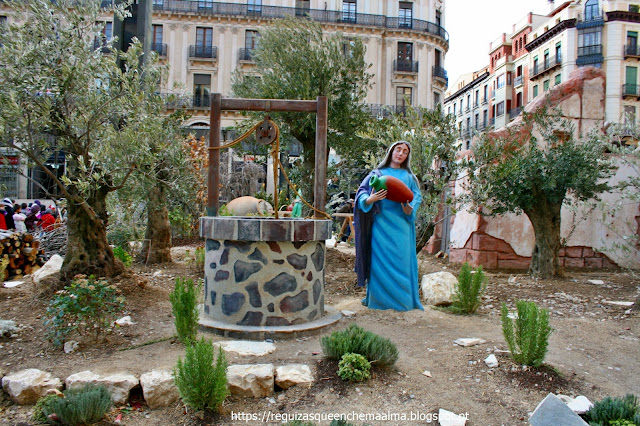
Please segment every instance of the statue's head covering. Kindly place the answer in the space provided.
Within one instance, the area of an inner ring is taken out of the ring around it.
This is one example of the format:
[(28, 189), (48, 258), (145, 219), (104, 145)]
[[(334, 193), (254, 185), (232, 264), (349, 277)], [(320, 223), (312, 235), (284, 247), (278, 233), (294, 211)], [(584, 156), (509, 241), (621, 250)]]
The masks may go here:
[(404, 168), (412, 174), (411, 165), (411, 156), (412, 148), (410, 143), (406, 141), (401, 140), (393, 143), (388, 149), (385, 156), (382, 161), (378, 166), (378, 169), (385, 167), (389, 167), (391, 163), (393, 151), (397, 145), (401, 144), (405, 144), (409, 149), (409, 153), (406, 158), (404, 162), (401, 164), (401, 168)]

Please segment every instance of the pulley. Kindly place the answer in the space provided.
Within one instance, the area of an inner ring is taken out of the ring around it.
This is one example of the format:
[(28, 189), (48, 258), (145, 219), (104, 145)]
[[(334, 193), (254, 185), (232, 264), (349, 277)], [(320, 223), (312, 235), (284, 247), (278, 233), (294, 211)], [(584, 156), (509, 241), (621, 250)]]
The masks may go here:
[(274, 123), (270, 119), (267, 115), (264, 120), (258, 127), (255, 132), (257, 142), (262, 145), (268, 145), (274, 142), (277, 136), (276, 127)]

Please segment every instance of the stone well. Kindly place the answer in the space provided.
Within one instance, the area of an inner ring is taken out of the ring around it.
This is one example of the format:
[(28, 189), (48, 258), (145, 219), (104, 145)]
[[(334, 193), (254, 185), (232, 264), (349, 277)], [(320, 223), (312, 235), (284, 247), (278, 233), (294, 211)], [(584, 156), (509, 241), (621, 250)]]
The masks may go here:
[(325, 312), (324, 297), (325, 240), (331, 236), (331, 221), (293, 218), (237, 217), (201, 217), (200, 235), (206, 239), (205, 265), (204, 302), (200, 320), (202, 326), (227, 335), (229, 331), (250, 332), (293, 332), (321, 327), (332, 322), (322, 318)]

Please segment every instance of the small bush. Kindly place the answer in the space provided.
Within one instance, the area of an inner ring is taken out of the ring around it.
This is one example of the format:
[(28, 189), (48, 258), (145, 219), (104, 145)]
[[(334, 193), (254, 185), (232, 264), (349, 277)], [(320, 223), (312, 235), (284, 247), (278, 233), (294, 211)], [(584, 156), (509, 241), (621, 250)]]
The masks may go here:
[[(111, 408), (111, 397), (108, 390), (103, 386), (98, 386), (90, 384), (80, 388), (65, 390), (63, 398), (57, 397), (46, 401), (42, 408), (42, 412), (49, 422), (56, 424), (73, 425), (82, 425), (98, 423)], [(48, 417), (54, 413), (58, 421), (53, 421)]]
[(205, 251), (204, 247), (197, 247), (195, 250), (195, 266), (198, 271), (200, 271), (204, 270), (205, 258)]
[(466, 261), (460, 271), (458, 278), (458, 282), (455, 289), (452, 300), (452, 305), (447, 309), (453, 312), (463, 314), (472, 314), (477, 310), (481, 303), (481, 297), (487, 286), (487, 280), (481, 266), (476, 269), (473, 274), (472, 269)]
[(203, 338), (192, 346), (187, 346), (184, 362), (179, 358), (173, 374), (179, 393), (185, 404), (196, 410), (210, 409), (219, 411), (228, 394), (226, 373), (227, 363), (223, 350), (219, 348), (217, 357), (214, 365), (214, 349), (212, 343)]
[(9, 263), (9, 259), (7, 258), (4, 258), (0, 259), (0, 283), (5, 281), (5, 271)]
[(595, 403), (591, 409), (584, 414), (584, 417), (591, 426), (630, 426), (640, 424), (640, 407), (638, 404), (638, 398), (632, 394), (628, 394), (623, 397), (607, 397), (600, 401)]
[(357, 381), (364, 381), (370, 377), (370, 373), (371, 365), (367, 359), (360, 354), (352, 353), (348, 353), (343, 355), (339, 363), (338, 375), (342, 380)]
[(59, 396), (54, 394), (50, 394), (40, 398), (38, 400), (34, 406), (32, 416), (33, 421), (39, 423), (48, 423), (47, 417), (43, 411), (43, 407), (47, 406), (54, 399), (62, 398)]
[(53, 299), (50, 303), (44, 319), (44, 325), (47, 330), (47, 337), (57, 346), (62, 346), (64, 342), (70, 335), (75, 334), (82, 336), (93, 334), (97, 342), (101, 335), (111, 332), (114, 327), (114, 322), (124, 308), (124, 298), (116, 287), (103, 280), (96, 280), (93, 276), (77, 275), (70, 285), (61, 290), (56, 292)]
[(118, 246), (113, 249), (113, 253), (115, 257), (121, 261), (126, 267), (130, 267), (131, 266), (133, 261), (133, 257), (124, 249), (120, 246)]
[(549, 311), (544, 309), (539, 309), (535, 302), (530, 302), (522, 300), (516, 300), (517, 316), (515, 321), (508, 317), (508, 310), (505, 303), (502, 304), (501, 313), (501, 319), (503, 335), (515, 361), (521, 364), (536, 367), (542, 364), (547, 353), (549, 337), (553, 329), (549, 326)]
[(394, 365), (398, 357), (398, 351), (396, 345), (390, 340), (363, 329), (353, 322), (346, 330), (334, 332), (329, 336), (322, 336), (321, 341), (324, 355), (332, 359), (341, 359), (344, 354), (351, 353), (360, 354), (370, 362), (375, 363), (381, 366), (390, 366)]
[(174, 322), (179, 340), (186, 344), (195, 341), (197, 335), (198, 321), (197, 294), (200, 287), (191, 279), (177, 277), (175, 283), (174, 291), (170, 293), (170, 299), (172, 306), (172, 311), (174, 318)]

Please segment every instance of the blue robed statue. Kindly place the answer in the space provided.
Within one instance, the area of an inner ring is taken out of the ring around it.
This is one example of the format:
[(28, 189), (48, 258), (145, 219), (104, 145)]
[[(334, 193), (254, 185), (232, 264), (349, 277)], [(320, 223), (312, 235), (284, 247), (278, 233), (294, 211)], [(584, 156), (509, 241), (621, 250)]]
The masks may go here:
[[(359, 286), (367, 286), (366, 296), (362, 303), (372, 309), (393, 309), (399, 311), (404, 311), (423, 308), (420, 302), (419, 293), (417, 256), (415, 250), (415, 216), (422, 199), (417, 179), (411, 170), (411, 145), (405, 141), (397, 141), (389, 147), (383, 160), (378, 167), (365, 177), (356, 194), (354, 210), (354, 221), (356, 232), (356, 270)], [(406, 185), (414, 195), (412, 202), (398, 202), (387, 199), (388, 190), (375, 191), (369, 184), (372, 176), (391, 176), (398, 179)]]

